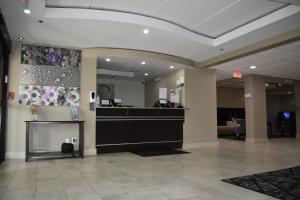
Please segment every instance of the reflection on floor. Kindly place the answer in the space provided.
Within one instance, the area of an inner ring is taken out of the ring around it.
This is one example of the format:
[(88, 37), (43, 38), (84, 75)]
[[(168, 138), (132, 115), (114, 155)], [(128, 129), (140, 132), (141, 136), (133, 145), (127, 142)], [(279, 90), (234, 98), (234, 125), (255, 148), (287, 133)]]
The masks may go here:
[(232, 200), (245, 199), (251, 200), (274, 199), (268, 196), (220, 181), (223, 179), (251, 174), (296, 166), (300, 164), (300, 139), (283, 138), (281, 139), (271, 140), (267, 143), (250, 144), (246, 142), (220, 139), (220, 147), (208, 147), (190, 150), (191, 154), (151, 157), (142, 157), (129, 153), (108, 154), (95, 157), (88, 157), (84, 159), (72, 159), (32, 162), (26, 163), (22, 160), (17, 161), (9, 160), (0, 165), (0, 199), (20, 199), (24, 200), (31, 199), (77, 199), (83, 200), (87, 199), (114, 200), (207, 200), (228, 199)]

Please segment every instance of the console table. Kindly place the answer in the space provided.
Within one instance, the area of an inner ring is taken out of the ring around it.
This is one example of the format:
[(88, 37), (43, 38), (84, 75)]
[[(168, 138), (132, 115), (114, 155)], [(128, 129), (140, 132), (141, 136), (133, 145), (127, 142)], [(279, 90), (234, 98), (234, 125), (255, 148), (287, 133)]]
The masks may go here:
[[(26, 125), (26, 146), (25, 159), (26, 163), (29, 159), (38, 159), (57, 158), (79, 157), (84, 158), (84, 122), (86, 121), (25, 121)], [(72, 153), (51, 152), (31, 152), (29, 149), (29, 145), (31, 137), (30, 136), (30, 128), (32, 124), (40, 125), (41, 124), (78, 124), (79, 132), (79, 142), (78, 140), (79, 146), (79, 150)]]

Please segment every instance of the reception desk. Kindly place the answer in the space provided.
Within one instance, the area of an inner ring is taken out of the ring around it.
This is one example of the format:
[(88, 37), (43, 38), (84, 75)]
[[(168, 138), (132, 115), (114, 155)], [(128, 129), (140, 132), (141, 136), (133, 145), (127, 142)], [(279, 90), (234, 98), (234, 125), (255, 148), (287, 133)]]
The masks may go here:
[(158, 108), (96, 108), (96, 141), (97, 153), (117, 152), (134, 150), (138, 148), (154, 148), (159, 147), (178, 148), (182, 148), (183, 137), (184, 109)]

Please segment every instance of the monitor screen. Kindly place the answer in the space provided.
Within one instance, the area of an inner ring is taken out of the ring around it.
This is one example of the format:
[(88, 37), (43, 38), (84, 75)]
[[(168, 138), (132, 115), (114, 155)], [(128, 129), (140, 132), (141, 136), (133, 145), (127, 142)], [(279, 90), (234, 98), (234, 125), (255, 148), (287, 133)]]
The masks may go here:
[(285, 119), (290, 119), (291, 115), (291, 113), (289, 112), (284, 112)]
[(167, 100), (163, 99), (160, 99), (159, 102), (161, 104), (167, 104)]
[(122, 103), (122, 99), (114, 98), (114, 103)]
[(110, 103), (108, 99), (102, 99), (101, 101), (101, 105), (110, 105)]

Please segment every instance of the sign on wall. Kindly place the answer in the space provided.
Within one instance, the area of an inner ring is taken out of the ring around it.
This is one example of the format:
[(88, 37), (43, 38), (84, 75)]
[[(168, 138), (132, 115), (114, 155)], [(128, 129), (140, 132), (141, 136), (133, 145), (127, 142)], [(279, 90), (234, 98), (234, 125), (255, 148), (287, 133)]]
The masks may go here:
[(22, 45), (21, 54), (21, 67), (19, 91), (19, 104), (30, 105), (32, 104), (39, 105), (60, 106), (79, 105), (80, 93), (80, 74), (81, 54), (80, 50), (47, 47), (27, 45)]

